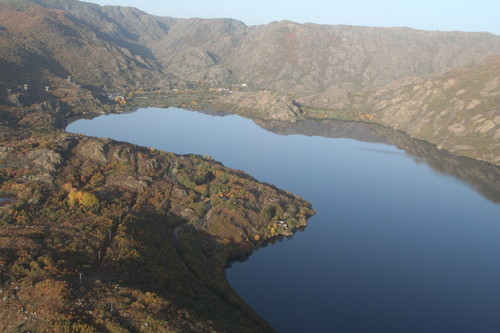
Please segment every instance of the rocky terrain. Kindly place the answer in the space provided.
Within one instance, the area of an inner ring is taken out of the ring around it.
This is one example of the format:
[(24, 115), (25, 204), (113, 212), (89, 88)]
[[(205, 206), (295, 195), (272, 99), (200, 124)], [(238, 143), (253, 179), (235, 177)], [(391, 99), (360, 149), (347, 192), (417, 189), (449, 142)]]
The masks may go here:
[[(356, 91), (382, 87), (397, 80), (430, 75), (474, 63), (490, 55), (500, 55), (500, 37), (487, 33), (441, 32), (423, 31), (405, 28), (383, 28), (305, 24), (284, 21), (258, 26), (247, 26), (241, 22), (230, 19), (180, 19), (153, 16), (131, 7), (101, 6), (76, 1), (50, 0), (23, 1), (43, 6), (51, 12), (56, 12), (71, 22), (60, 20), (52, 23), (71, 27), (63, 34), (67, 38), (79, 39), (79, 43), (72, 42), (76, 48), (85, 49), (95, 47), (114, 55), (111, 59), (99, 60), (113, 62), (113, 66), (100, 66), (98, 56), (83, 62), (93, 70), (90, 60), (97, 62), (94, 69), (113, 74), (119, 72), (121, 77), (128, 77), (138, 83), (150, 83), (133, 68), (150, 69), (150, 73), (165, 84), (210, 84), (245, 83), (257, 89), (265, 89), (283, 92), (315, 93), (334, 89)], [(73, 73), (82, 83), (85, 76), (97, 77), (104, 84), (106, 76), (100, 77), (94, 72), (85, 73)], [(6, 34), (15, 29), (11, 26), (6, 26)], [(9, 0), (2, 0), (7, 3), (19, 3)]]
[[(225, 279), (224, 268), (231, 258), (247, 254), (279, 235), (290, 235), (292, 230), (304, 227), (309, 216), (313, 213), (308, 203), (291, 194), (258, 182), (242, 172), (229, 169), (207, 157), (197, 156), (181, 156), (108, 140), (90, 138), (66, 133), (54, 128), (51, 121), (33, 126), (15, 113), (10, 120), (17, 120), (17, 126), (2, 125), (0, 133), (0, 198), (7, 199), (0, 208), (0, 331), (5, 332), (235, 332), (265, 332), (273, 330), (238, 298)], [(286, 219), (288, 228), (277, 225), (275, 219)]]
[[(484, 163), (484, 172), (475, 175), (469, 161), (447, 154), (443, 150), (500, 165), (499, 111), (500, 99), (500, 37), (489, 33), (434, 32), (400, 28), (379, 28), (301, 24), (286, 21), (251, 27), (232, 19), (179, 19), (153, 16), (133, 8), (95, 5), (74, 0), (0, 0), (0, 245), (0, 330), (9, 332), (267, 332), (273, 329), (242, 302), (225, 281), (224, 268), (230, 258), (248, 253), (270, 240), (304, 226), (312, 211), (307, 202), (202, 156), (181, 156), (122, 143), (64, 133), (63, 128), (72, 119), (125, 110), (129, 99), (137, 105), (168, 105), (228, 111), (273, 123), (265, 125), (279, 131), (305, 131), (307, 119), (344, 119), (385, 125), (439, 145), (421, 158), (437, 160), (432, 166), (447, 173), (460, 173), (489, 197), (496, 198), (497, 167)], [(385, 138), (419, 155), (420, 146), (398, 135), (384, 133), (384, 126), (362, 133), (371, 140)], [(275, 222), (286, 218), (289, 229)]]
[(367, 95), (361, 103), (364, 113), (373, 113), (375, 121), (396, 129), (402, 130), (410, 135), (436, 143), (439, 147), (459, 155), (468, 156), (500, 165), (500, 57), (493, 57), (478, 65), (457, 70), (416, 83), (382, 90)]
[(218, 109), (230, 109), (232, 112), (241, 114), (253, 118), (260, 118), (268, 120), (281, 120), (290, 122), (294, 122), (304, 118), (302, 105), (294, 100), (292, 96), (266, 90), (255, 92), (243, 92), (236, 94), (220, 97), (215, 101)]
[(378, 123), (396, 129), (401, 130), (413, 137), (426, 140), (436, 144), (441, 148), (456, 154), (483, 160), (495, 164), (500, 164), (500, 57), (490, 57), (477, 64), (421, 79), (414, 79), (409, 82), (398, 82), (381, 89), (353, 93), (343, 92), (324, 92), (319, 94), (304, 96), (295, 96), (294, 101), (302, 106), (302, 117), (321, 118), (334, 118)]
[[(75, 85), (90, 91), (96, 99), (101, 91), (116, 91), (123, 95), (154, 89), (205, 89), (224, 86), (244, 91), (217, 99), (213, 108), (227, 109), (252, 117), (294, 121), (307, 117), (373, 121), (402, 130), (414, 137), (427, 140), (456, 154), (474, 157), (493, 163), (500, 163), (497, 88), (500, 47), (500, 37), (489, 33), (439, 32), (399, 28), (381, 28), (303, 24), (285, 21), (259, 26), (247, 26), (241, 22), (229, 19), (180, 19), (153, 16), (131, 7), (101, 6), (76, 1), (44, 0), (15, 2), (2, 0), (0, 35), (2, 51), (0, 65), (4, 74), (0, 79), (0, 97), (5, 103), (29, 105), (34, 102), (72, 94), (68, 91), (56, 93), (57, 88), (70, 74)], [(24, 83), (30, 83), (30, 96), (6, 95), (6, 88), (18, 92)], [(452, 91), (465, 95), (449, 97)], [(43, 86), (49, 86), (49, 92), (43, 91)]]

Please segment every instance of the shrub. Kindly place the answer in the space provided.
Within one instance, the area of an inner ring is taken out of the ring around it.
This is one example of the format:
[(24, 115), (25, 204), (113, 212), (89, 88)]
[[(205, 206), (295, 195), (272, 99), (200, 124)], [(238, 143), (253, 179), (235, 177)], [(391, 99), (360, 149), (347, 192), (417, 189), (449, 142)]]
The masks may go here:
[(264, 207), (261, 212), (262, 217), (266, 220), (270, 220), (275, 216), (276, 212), (276, 207), (271, 205), (268, 205)]
[(200, 170), (196, 172), (193, 178), (193, 179), (196, 184), (197, 185), (201, 185), (205, 184), (209, 182), (215, 178), (213, 173), (211, 171), (205, 170)]

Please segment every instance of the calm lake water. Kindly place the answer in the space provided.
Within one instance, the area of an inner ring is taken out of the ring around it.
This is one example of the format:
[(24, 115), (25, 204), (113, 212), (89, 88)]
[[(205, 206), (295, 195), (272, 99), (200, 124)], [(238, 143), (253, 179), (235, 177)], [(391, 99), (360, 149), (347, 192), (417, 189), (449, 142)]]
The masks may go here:
[(67, 127), (69, 132), (105, 137), (178, 153), (208, 154), (230, 167), (243, 170), (258, 179), (296, 193), (311, 202), (317, 214), (311, 218), (307, 228), (293, 237), (258, 250), (246, 262), (234, 264), (226, 273), (231, 285), (256, 311), (280, 332), (384, 332), (500, 332), (500, 174), (497, 167), (467, 159), (456, 158), (440, 151), (430, 144), (410, 139), (400, 133), (383, 128), (329, 121), (304, 121), (287, 128), (281, 123), (254, 122), (234, 115), (221, 117), (177, 109), (161, 109), (149, 108), (127, 114), (102, 116), (91, 120), (80, 120)]

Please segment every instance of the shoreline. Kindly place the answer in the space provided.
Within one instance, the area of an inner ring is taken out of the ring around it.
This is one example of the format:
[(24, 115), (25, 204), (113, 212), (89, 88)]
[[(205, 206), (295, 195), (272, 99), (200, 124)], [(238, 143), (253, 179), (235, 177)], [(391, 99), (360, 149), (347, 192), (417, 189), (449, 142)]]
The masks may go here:
[[(139, 108), (150, 107), (167, 108), (172, 107), (201, 112), (205, 111), (219, 113), (228, 113), (237, 115), (254, 120), (261, 120), (265, 121), (274, 120), (274, 116), (257, 109), (247, 108), (241, 108), (236, 104), (221, 103), (217, 98), (214, 100), (209, 100), (205, 91), (190, 90), (186, 93), (186, 97), (193, 98), (193, 93), (199, 98), (194, 100), (197, 106), (182, 100), (182, 92), (173, 92), (166, 89), (163, 96), (158, 97), (158, 94), (141, 94), (131, 99), (130, 105), (135, 111)], [(306, 119), (322, 121), (323, 120), (343, 121), (367, 124), (372, 124), (388, 128), (395, 131), (399, 131), (414, 139), (425, 141), (436, 146), (437, 148), (457, 157), (465, 157), (480, 161), (500, 167), (500, 162), (495, 162), (487, 158), (482, 156), (480, 151), (471, 151), (452, 150), (441, 142), (436, 142), (427, 136), (417, 135), (401, 128), (397, 128), (383, 122), (371, 116), (372, 114), (357, 113), (351, 110), (347, 113), (345, 109), (339, 113), (333, 109), (329, 109), (320, 114), (310, 111), (311, 107), (306, 107), (302, 113), (297, 114), (297, 116), (287, 116), (279, 121), (286, 122), (292, 124), (298, 121)], [(134, 98), (152, 96), (156, 98), (148, 101), (152, 104), (145, 105), (143, 100), (134, 101)], [(278, 96), (285, 98), (285, 94), (274, 92)], [(173, 98), (179, 99), (173, 103)], [(257, 94), (260, 91), (250, 92)]]

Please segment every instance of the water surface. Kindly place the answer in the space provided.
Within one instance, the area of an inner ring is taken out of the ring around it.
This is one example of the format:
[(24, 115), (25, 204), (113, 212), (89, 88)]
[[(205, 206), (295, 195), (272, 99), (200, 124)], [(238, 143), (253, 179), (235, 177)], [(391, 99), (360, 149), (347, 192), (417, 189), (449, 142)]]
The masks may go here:
[(14, 202), (16, 201), (14, 199), (6, 198), (0, 198), (0, 206), (7, 205)]
[(235, 264), (225, 272), (232, 286), (255, 310), (281, 332), (500, 332), (500, 204), (499, 172), (497, 167), (467, 159), (457, 158), (440, 151), (432, 145), (410, 139), (398, 132), (348, 123), (306, 121), (287, 127), (279, 123), (255, 122), (236, 116), (218, 117), (176, 109), (156, 109), (150, 108), (128, 114), (103, 116), (90, 121), (80, 120), (68, 126), (68, 131), (115, 139), (178, 153), (208, 154), (230, 167), (243, 170), (260, 180), (293, 192), (310, 201), (317, 212), (304, 232), (297, 233), (294, 237), (256, 251), (247, 262)]

